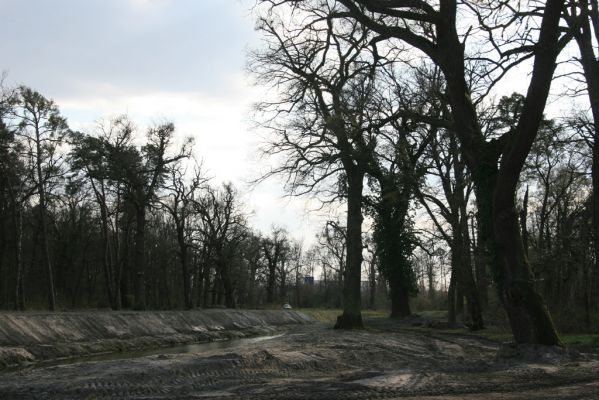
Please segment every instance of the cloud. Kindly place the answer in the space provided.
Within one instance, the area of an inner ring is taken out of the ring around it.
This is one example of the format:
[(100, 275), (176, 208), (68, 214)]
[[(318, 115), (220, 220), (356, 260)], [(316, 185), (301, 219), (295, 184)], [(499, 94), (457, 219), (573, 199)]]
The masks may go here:
[[(246, 47), (257, 40), (247, 9), (249, 1), (213, 0), (65, 0), (39, 1), (2, 0), (3, 13), (0, 34), (5, 39), (0, 42), (0, 70), (9, 70), (9, 82), (25, 84), (54, 99), (74, 130), (92, 130), (99, 119), (126, 113), (140, 128), (141, 133), (156, 121), (173, 120), (179, 137), (190, 136), (195, 138), (197, 157), (204, 160), (204, 167), (216, 182), (231, 181), (243, 191), (248, 189), (246, 183), (257, 176), (257, 171), (269, 169), (269, 161), (256, 162), (257, 133), (248, 129), (247, 116), (252, 102), (261, 98), (261, 91), (248, 86), (244, 71)], [(270, 179), (245, 195), (244, 204), (256, 213), (250, 220), (260, 230), (269, 231), (272, 224), (287, 226), (291, 234), (309, 242), (319, 218), (316, 214), (306, 214), (306, 205), (315, 207), (309, 199), (285, 198), (280, 181)]]
[(226, 93), (230, 90), (228, 78), (243, 69), (246, 43), (254, 36), (251, 18), (240, 18), (240, 4), (219, 0), (180, 0), (176, 1), (160, 0), (85, 0), (26, 1), (8, 0), (3, 3), (3, 22), (0, 26), (0, 34), (5, 40), (0, 41), (0, 69), (9, 70), (11, 79), (28, 84), (52, 96), (68, 94), (88, 95), (86, 85), (115, 85), (130, 92), (141, 93), (169, 90), (211, 93)]

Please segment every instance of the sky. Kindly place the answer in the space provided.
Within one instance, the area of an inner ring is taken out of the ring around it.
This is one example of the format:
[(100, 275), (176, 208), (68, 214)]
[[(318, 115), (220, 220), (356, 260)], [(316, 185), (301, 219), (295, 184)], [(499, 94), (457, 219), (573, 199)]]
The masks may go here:
[(251, 129), (250, 110), (253, 103), (259, 100), (261, 91), (251, 85), (251, 79), (245, 71), (247, 49), (260, 45), (250, 8), (251, 0), (0, 0), (0, 71), (7, 73), (6, 85), (25, 84), (55, 101), (73, 129), (91, 132), (100, 120), (126, 113), (138, 126), (142, 135), (145, 127), (168, 120), (175, 122), (178, 137), (195, 137), (195, 153), (215, 183), (231, 181), (244, 193), (243, 202), (252, 213), (251, 225), (266, 233), (273, 224), (286, 227), (295, 238), (310, 243), (323, 218), (321, 214), (307, 211), (316, 207), (315, 201), (286, 197), (280, 180), (272, 179), (253, 188), (246, 184), (269, 168), (269, 160), (258, 160), (256, 150), (260, 141), (259, 133)]

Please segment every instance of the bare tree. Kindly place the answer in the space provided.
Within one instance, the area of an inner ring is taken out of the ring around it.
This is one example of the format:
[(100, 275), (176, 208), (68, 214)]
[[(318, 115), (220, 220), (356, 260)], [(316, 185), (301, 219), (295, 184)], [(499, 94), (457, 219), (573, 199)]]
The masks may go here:
[(62, 170), (63, 158), (59, 151), (68, 130), (66, 119), (60, 115), (59, 109), (53, 101), (46, 98), (39, 93), (24, 86), (20, 86), (15, 101), (12, 118), (18, 125), (16, 133), (26, 148), (29, 167), (36, 172), (32, 176), (36, 186), (36, 192), (38, 203), (38, 213), (43, 259), (46, 271), (49, 310), (56, 310), (56, 296), (54, 282), (54, 275), (50, 250), (47, 218), (49, 197), (52, 183), (65, 172)]
[[(522, 9), (505, 3), (459, 3), (454, 0), (440, 2), (436, 7), (424, 1), (405, 1), (339, 0), (346, 10), (334, 14), (341, 19), (350, 16), (380, 34), (382, 38), (394, 38), (424, 54), (442, 70), (447, 82), (447, 94), (453, 119), (465, 161), (471, 172), (475, 186), (483, 239), (494, 256), (492, 265), (498, 279), (500, 297), (507, 312), (516, 341), (559, 345), (560, 341), (542, 298), (534, 289), (530, 267), (524, 254), (515, 203), (515, 191), (525, 159), (536, 136), (550, 88), (558, 54), (570, 39), (570, 35), (559, 37), (559, 25), (564, 0), (548, 0), (543, 8)], [(488, 141), (481, 128), (477, 105), (513, 66), (522, 64), (526, 59), (534, 59), (530, 82), (523, 107), (514, 130)], [(476, 50), (476, 54), (469, 54), (467, 44), (469, 36), (476, 33), (486, 37), (491, 51), (480, 57), (480, 46)], [(458, 8), (462, 12), (472, 12), (479, 24), (462, 33), (458, 26)], [(482, 75), (469, 67), (475, 63), (483, 64)]]
[(599, 40), (599, 4), (597, 0), (578, 0), (570, 2), (564, 10), (564, 18), (574, 33), (574, 38), (580, 53), (578, 60), (582, 68), (586, 85), (586, 90), (591, 108), (592, 121), (587, 124), (583, 120), (579, 127), (583, 131), (592, 150), (592, 212), (595, 262), (594, 271), (594, 283), (595, 289), (599, 294), (599, 56), (596, 45)]
[[(277, 273), (281, 276), (280, 272), (284, 267), (285, 260), (288, 249), (289, 242), (287, 231), (280, 227), (273, 226), (270, 235), (262, 239), (262, 251), (267, 263), (267, 291), (266, 302), (271, 304), (275, 302), (275, 296)], [(280, 291), (284, 291), (284, 275), (281, 279)]]
[(171, 164), (168, 168), (168, 176), (165, 183), (165, 190), (167, 194), (167, 199), (162, 199), (161, 204), (167, 211), (173, 220), (176, 232), (177, 241), (179, 248), (178, 254), (181, 265), (181, 272), (183, 283), (184, 304), (186, 309), (193, 309), (193, 303), (192, 292), (193, 292), (191, 271), (189, 264), (189, 251), (193, 246), (193, 232), (192, 219), (195, 212), (193, 206), (196, 199), (201, 198), (200, 190), (204, 188), (208, 179), (203, 175), (200, 165), (195, 164), (193, 174), (191, 178), (186, 177), (187, 169), (179, 162)]
[(210, 254), (214, 262), (217, 275), (224, 288), (225, 304), (228, 308), (236, 308), (236, 303), (234, 278), (231, 272), (231, 245), (237, 245), (248, 233), (245, 227), (245, 215), (241, 212), (237, 193), (231, 184), (224, 184), (220, 190), (208, 187), (202, 197), (194, 202), (194, 207), (201, 217), (202, 222), (199, 228), (207, 242)]
[(254, 53), (252, 57), (252, 68), (261, 83), (276, 88), (280, 96), (278, 101), (260, 104), (258, 109), (264, 117), (263, 126), (269, 128), (274, 137), (265, 149), (265, 155), (283, 156), (282, 164), (266, 175), (283, 174), (287, 176), (288, 188), (297, 195), (315, 191), (333, 198), (343, 197), (347, 202), (347, 248), (343, 295), (343, 314), (338, 318), (336, 328), (362, 327), (360, 291), (362, 254), (362, 206), (364, 181), (368, 161), (371, 157), (375, 144), (373, 131), (389, 121), (372, 110), (377, 101), (374, 89), (378, 67), (382, 60), (369, 32), (355, 22), (327, 18), (333, 10), (322, 4), (296, 10), (295, 20), (306, 21), (302, 25), (287, 24), (273, 12), (261, 18), (258, 25), (265, 38), (265, 49)]
[[(324, 254), (321, 254), (321, 261), (324, 267), (329, 269), (335, 273), (337, 280), (338, 288), (344, 287), (344, 279), (346, 266), (347, 238), (347, 228), (337, 220), (328, 220), (321, 232), (317, 234), (317, 240), (322, 249)], [(338, 306), (344, 303), (340, 292), (337, 301)], [(325, 257), (333, 262), (329, 262), (323, 258)]]
[(142, 310), (146, 308), (146, 293), (145, 270), (146, 266), (145, 251), (146, 216), (148, 208), (156, 202), (156, 192), (163, 183), (168, 165), (188, 156), (188, 147), (189, 141), (185, 142), (177, 154), (170, 156), (168, 152), (175, 130), (174, 123), (165, 123), (147, 130), (147, 143), (139, 150), (132, 146), (122, 150), (114, 160), (114, 172), (120, 174), (119, 179), (126, 181), (128, 201), (132, 204), (135, 211), (136, 230), (135, 228), (134, 285), (135, 309)]

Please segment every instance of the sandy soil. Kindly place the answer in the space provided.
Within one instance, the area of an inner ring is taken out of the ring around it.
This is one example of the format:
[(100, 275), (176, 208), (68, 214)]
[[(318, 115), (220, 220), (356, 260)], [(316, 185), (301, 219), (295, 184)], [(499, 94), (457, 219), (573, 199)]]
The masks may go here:
[(221, 349), (213, 349), (193, 354), (163, 354), (131, 359), (86, 362), (1, 373), (0, 378), (0, 399), (167, 399), (210, 398), (243, 399), (484, 399), (599, 399), (599, 356), (555, 349), (541, 349), (533, 347), (512, 347), (467, 335), (442, 333), (434, 330), (417, 330), (387, 320), (369, 321), (369, 328), (361, 331), (334, 331), (324, 324), (302, 325), (284, 328), (280, 335), (273, 338)]

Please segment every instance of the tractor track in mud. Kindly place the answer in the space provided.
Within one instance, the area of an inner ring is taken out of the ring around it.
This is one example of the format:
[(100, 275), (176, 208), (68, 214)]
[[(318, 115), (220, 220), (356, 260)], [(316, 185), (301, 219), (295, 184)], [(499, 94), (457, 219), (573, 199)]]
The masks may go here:
[(168, 354), (129, 359), (86, 362), (9, 372), (0, 374), (0, 399), (167, 399), (210, 398), (237, 399), (427, 399), (599, 399), (599, 362), (596, 355), (573, 357), (569, 354), (555, 354), (536, 360), (515, 357), (498, 358), (499, 343), (466, 335), (447, 335), (435, 332), (430, 333), (405, 329), (390, 322), (361, 331), (335, 331), (322, 324), (306, 325), (286, 329), (283, 336), (255, 343), (250, 347), (234, 347), (195, 354)]

